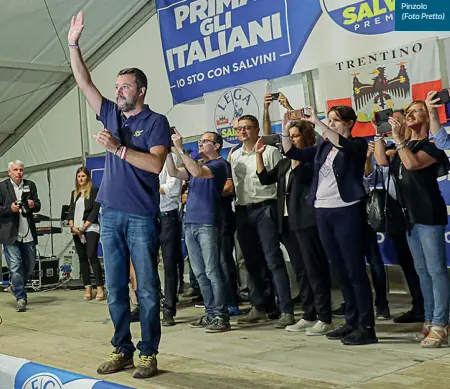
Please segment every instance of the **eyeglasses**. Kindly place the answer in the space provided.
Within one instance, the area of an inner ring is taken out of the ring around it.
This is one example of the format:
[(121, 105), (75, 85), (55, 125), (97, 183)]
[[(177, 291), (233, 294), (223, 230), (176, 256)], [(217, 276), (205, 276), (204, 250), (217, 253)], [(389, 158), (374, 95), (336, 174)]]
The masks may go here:
[(217, 142), (207, 139), (202, 139), (198, 141), (198, 144), (204, 144), (208, 142), (212, 142), (210, 143), (216, 144)]
[(252, 128), (256, 128), (256, 126), (252, 125), (244, 125), (246, 126), (242, 126), (236, 127), (234, 129), (236, 133), (238, 133), (245, 130), (246, 131), (250, 130)]
[(414, 110), (409, 110), (406, 112), (406, 116), (407, 115), (411, 113), (416, 114), (421, 113), (426, 111), (423, 109), (412, 109)]

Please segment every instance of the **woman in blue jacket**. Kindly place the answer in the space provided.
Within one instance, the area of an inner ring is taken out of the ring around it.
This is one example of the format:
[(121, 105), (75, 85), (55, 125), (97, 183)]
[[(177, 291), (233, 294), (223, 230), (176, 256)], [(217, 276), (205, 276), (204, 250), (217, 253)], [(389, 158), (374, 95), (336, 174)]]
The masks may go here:
[(374, 317), (371, 287), (366, 271), (365, 258), (365, 242), (364, 231), (367, 223), (364, 202), (366, 192), (363, 185), (364, 167), (368, 146), (365, 139), (351, 136), (351, 132), (356, 122), (357, 117), (354, 110), (347, 106), (335, 106), (328, 113), (328, 125), (321, 122), (312, 108), (308, 107), (311, 112), (311, 117), (303, 118), (321, 129), (324, 142), (314, 146), (301, 149), (292, 146), (289, 136), (290, 122), (285, 125), (283, 131), (283, 147), (287, 157), (304, 162), (314, 162), (313, 178), (308, 198), (308, 202), (316, 208), (317, 225), (323, 246), (339, 285), (345, 302), (345, 325), (327, 334), (327, 338), (333, 340), (341, 340), (344, 345), (364, 345), (378, 342), (374, 327)]

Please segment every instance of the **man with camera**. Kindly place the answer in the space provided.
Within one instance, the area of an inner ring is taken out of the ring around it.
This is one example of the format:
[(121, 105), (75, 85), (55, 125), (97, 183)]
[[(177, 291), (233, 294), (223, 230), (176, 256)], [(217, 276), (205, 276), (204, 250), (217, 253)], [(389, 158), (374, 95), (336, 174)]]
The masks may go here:
[(37, 237), (35, 225), (33, 219), (33, 213), (40, 212), (41, 204), (37, 192), (36, 186), (33, 181), (23, 179), (24, 173), (24, 163), (18, 160), (14, 160), (8, 164), (8, 174), (10, 178), (0, 183), (0, 244), (4, 244), (4, 251), (7, 264), (9, 269), (12, 286), (12, 290), (17, 300), (16, 312), (26, 312), (27, 296), (25, 289), (25, 285), (34, 270), (35, 258), (35, 249), (37, 242)]

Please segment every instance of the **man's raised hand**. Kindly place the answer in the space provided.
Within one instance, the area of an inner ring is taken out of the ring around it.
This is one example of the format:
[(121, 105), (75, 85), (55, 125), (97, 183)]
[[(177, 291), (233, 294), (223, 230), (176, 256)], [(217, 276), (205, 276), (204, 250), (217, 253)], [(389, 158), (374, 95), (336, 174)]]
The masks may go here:
[(71, 22), (71, 26), (68, 33), (68, 41), (69, 45), (77, 45), (84, 27), (84, 23), (83, 25), (84, 19), (83, 12), (81, 11), (80, 10), (76, 17), (72, 17)]

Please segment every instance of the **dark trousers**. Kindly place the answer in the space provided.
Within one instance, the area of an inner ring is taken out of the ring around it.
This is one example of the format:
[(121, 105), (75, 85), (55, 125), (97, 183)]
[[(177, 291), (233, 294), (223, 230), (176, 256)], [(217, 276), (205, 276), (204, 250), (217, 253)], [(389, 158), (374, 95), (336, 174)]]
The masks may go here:
[[(283, 255), (281, 250), (276, 220), (276, 201), (271, 205), (264, 205), (254, 208), (248, 208), (244, 206), (236, 206), (236, 212), (237, 230), (239, 242), (241, 246), (244, 256), (245, 264), (249, 274), (250, 301), (255, 308), (262, 311), (268, 310), (273, 298), (267, 296), (267, 277), (263, 274), (267, 268), (270, 270), (279, 300), (280, 309), (282, 313), (293, 313), (293, 308), (291, 298), (289, 279)], [(262, 261), (266, 262), (267, 266), (262, 266)]]
[(285, 247), (290, 259), (291, 264), (299, 290), (299, 304), (303, 307), (305, 314), (308, 309), (305, 305), (306, 299), (312, 301), (311, 294), (312, 292), (307, 281), (306, 272), (298, 243), (295, 233), (290, 227), (288, 220), (288, 217), (284, 217), (281, 237), (281, 241)]
[(336, 277), (345, 302), (345, 319), (348, 324), (354, 326), (374, 326), (374, 318), (372, 294), (369, 280), (366, 270), (365, 259), (366, 217), (364, 203), (360, 202), (351, 206), (338, 208), (316, 208), (317, 225), (321, 242)]
[(304, 319), (310, 321), (318, 319), (321, 321), (329, 324), (332, 320), (331, 305), (331, 287), (329, 263), (319, 237), (319, 234), (316, 226), (306, 228), (295, 231), (295, 233), (306, 273), (307, 281), (311, 292), (304, 306), (309, 306), (312, 308), (305, 310)]
[(387, 308), (389, 304), (387, 298), (387, 281), (385, 267), (378, 244), (377, 234), (371, 226), (367, 222), (366, 231), (367, 235), (366, 239), (366, 259), (370, 266), (372, 280), (375, 292), (375, 305), (378, 310)]
[(424, 301), (421, 289), (418, 275), (415, 269), (412, 255), (407, 242), (406, 234), (403, 232), (396, 234), (388, 234), (393, 243), (397, 256), (398, 263), (404, 274), (412, 299), (412, 311), (420, 316), (424, 316)]
[(238, 306), (237, 277), (237, 270), (233, 255), (234, 245), (234, 238), (235, 224), (234, 220), (235, 216), (234, 213), (224, 216), (219, 225), (220, 237), (220, 260), (226, 291), (226, 302), (227, 306), (236, 307)]
[(163, 309), (163, 313), (167, 315), (174, 316), (176, 315), (176, 303), (178, 280), (178, 271), (179, 263), (183, 261), (181, 250), (181, 224), (177, 210), (173, 210), (173, 211), (162, 213), (160, 217), (161, 226), (160, 239), (164, 268), (164, 292), (165, 300)]
[(79, 236), (74, 234), (73, 238), (80, 264), (80, 272), (84, 286), (91, 286), (90, 265), (91, 265), (97, 287), (100, 287), (104, 285), (103, 278), (103, 272), (98, 257), (97, 252), (100, 235), (98, 232), (85, 232), (86, 244), (81, 243)]

